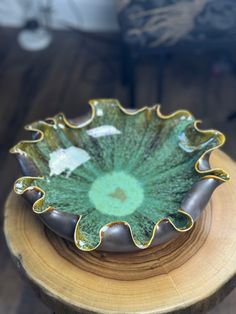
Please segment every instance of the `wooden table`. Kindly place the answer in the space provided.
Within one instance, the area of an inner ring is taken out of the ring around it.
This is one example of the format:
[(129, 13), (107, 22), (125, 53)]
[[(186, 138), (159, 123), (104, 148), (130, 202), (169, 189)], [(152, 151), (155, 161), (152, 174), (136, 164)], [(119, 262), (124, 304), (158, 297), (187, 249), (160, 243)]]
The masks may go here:
[(208, 206), (201, 217), (190, 232), (180, 235), (178, 239), (158, 247), (131, 254), (117, 254), (93, 252), (80, 252), (71, 244), (59, 238), (45, 228), (36, 216), (32, 212), (29, 205), (20, 197), (10, 193), (5, 208), (5, 220), (4, 229), (8, 246), (20, 272), (34, 287), (39, 297), (57, 314), (90, 313), (197, 313), (206, 311), (224, 298), (236, 286), (236, 164), (226, 155), (221, 151), (213, 153), (212, 160), (212, 166), (220, 166), (230, 173), (231, 181), (220, 186), (215, 192)]

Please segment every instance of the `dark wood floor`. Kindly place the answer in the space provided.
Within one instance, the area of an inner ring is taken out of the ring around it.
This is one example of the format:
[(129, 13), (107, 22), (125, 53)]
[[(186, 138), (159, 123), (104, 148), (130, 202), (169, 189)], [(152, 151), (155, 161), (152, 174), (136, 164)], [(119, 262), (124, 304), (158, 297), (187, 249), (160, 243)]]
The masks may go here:
[[(0, 29), (0, 166), (0, 201), (2, 209), (7, 195), (10, 190), (19, 170), (17, 163), (14, 158), (8, 154), (8, 148), (26, 135), (23, 130), (23, 126), (31, 121), (63, 111), (70, 117), (74, 117), (88, 111), (87, 102), (90, 98), (116, 97), (125, 105), (129, 106), (128, 89), (121, 84), (121, 50), (118, 38), (108, 37), (99, 38), (71, 32), (55, 32), (53, 44), (45, 51), (32, 53), (23, 51), (18, 47), (16, 40), (17, 30)], [(225, 58), (220, 55), (194, 53), (186, 55), (174, 55), (168, 60), (164, 81), (163, 112), (167, 113), (182, 107), (190, 110), (199, 118), (204, 120), (204, 125), (220, 129), (227, 135), (227, 141), (225, 151), (236, 159), (235, 135), (236, 131), (236, 119), (227, 123), (227, 117), (236, 110), (236, 77), (233, 66)], [(51, 312), (39, 302), (31, 290), (21, 281), (9, 256), (5, 243), (2, 230), (0, 236), (0, 313), (7, 314), (47, 314)], [(136, 97), (138, 106), (155, 103), (157, 99), (157, 75), (158, 69), (155, 63), (145, 61), (137, 68), (137, 90)], [(211, 313), (222, 314), (235, 313), (236, 303), (236, 290), (224, 302), (213, 309)], [(232, 57), (236, 55), (234, 51), (228, 51)]]

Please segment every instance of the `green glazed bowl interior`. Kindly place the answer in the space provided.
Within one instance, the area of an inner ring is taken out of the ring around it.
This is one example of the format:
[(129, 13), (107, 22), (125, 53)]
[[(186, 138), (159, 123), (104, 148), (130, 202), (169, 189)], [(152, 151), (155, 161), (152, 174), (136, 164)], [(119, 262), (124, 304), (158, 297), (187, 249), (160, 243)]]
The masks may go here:
[(212, 130), (203, 131), (198, 128), (198, 121), (187, 111), (181, 110), (167, 116), (161, 114), (159, 106), (145, 107), (136, 111), (125, 110), (117, 100), (110, 99), (90, 100), (91, 110), (91, 117), (83, 123), (77, 124), (66, 119), (63, 114), (59, 114), (52, 118), (33, 123), (26, 128), (37, 133), (37, 139), (29, 141), (23, 141), (17, 144), (11, 151), (18, 154), (23, 165), (27, 167), (26, 176), (18, 179), (15, 184), (15, 193), (22, 194), (34, 192), (38, 195), (33, 201), (33, 208), (34, 212), (45, 217), (54, 212), (54, 216), (64, 214), (65, 223), (63, 228), (73, 228), (67, 237), (71, 239), (79, 249), (87, 251), (96, 249), (102, 246), (103, 239), (112, 242), (112, 236), (107, 237), (108, 230), (115, 226), (124, 226), (135, 247), (141, 249), (146, 248), (152, 244), (159, 228), (166, 223), (176, 233), (185, 232), (192, 228), (195, 218), (188, 209), (183, 206), (183, 200), (189, 199), (189, 195), (199, 183), (213, 182), (205, 200), (208, 200), (215, 187), (220, 183), (228, 180), (228, 174), (221, 169), (210, 169), (208, 162), (209, 153), (214, 149), (220, 147), (224, 142), (224, 135), (218, 131)]

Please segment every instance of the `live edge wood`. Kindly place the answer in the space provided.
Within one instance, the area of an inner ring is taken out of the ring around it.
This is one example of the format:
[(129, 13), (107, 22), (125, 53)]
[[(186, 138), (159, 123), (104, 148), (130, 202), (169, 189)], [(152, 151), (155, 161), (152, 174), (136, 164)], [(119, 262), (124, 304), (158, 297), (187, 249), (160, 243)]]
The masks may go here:
[(235, 179), (236, 171), (236, 165), (229, 157), (222, 152), (215, 152), (211, 159), (212, 166), (220, 166), (230, 173), (231, 181), (220, 186), (215, 192), (212, 199), (201, 218), (190, 232), (180, 235), (176, 240), (159, 247), (131, 254), (112, 254), (95, 252), (87, 253), (78, 251), (73, 245), (66, 242), (46, 230), (27, 204), (22, 198), (11, 193), (5, 207), (5, 222), (4, 227), (6, 239), (12, 255), (20, 272), (31, 282), (40, 298), (58, 314), (87, 313), (194, 313), (205, 312), (225, 297), (236, 285), (236, 183)]

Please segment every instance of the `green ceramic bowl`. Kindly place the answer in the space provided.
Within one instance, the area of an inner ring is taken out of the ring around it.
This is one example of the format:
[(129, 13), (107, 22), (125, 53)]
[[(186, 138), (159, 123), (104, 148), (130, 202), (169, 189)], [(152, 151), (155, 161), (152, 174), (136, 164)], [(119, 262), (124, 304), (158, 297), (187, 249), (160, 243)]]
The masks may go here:
[(124, 109), (117, 100), (111, 99), (90, 100), (91, 116), (84, 121), (78, 120), (67, 120), (63, 114), (59, 114), (52, 118), (35, 122), (25, 128), (37, 134), (34, 140), (20, 142), (10, 151), (17, 154), (25, 176), (18, 179), (15, 184), (15, 193), (25, 195), (33, 203), (33, 211), (38, 214), (46, 225), (59, 235), (74, 242), (79, 249), (87, 251), (97, 249), (109, 251), (131, 251), (157, 245), (191, 229), (195, 221), (206, 205), (212, 193), (217, 186), (228, 179), (228, 174), (221, 169), (210, 169), (208, 161), (210, 152), (224, 143), (224, 134), (214, 130), (201, 131), (198, 127), (198, 121), (187, 111), (181, 110), (166, 116), (161, 113), (159, 106), (147, 107), (134, 111)]

